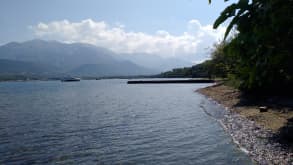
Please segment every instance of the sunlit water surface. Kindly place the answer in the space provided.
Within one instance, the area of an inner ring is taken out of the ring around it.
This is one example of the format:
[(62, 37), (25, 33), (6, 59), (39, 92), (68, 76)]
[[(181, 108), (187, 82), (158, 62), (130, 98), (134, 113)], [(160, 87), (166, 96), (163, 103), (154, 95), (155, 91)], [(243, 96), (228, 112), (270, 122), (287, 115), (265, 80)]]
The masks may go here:
[(127, 85), (125, 80), (96, 80), (64, 83), (58, 81), (44, 82), (0, 82), (0, 164), (113, 164), (224, 164), (251, 165), (250, 159), (235, 146), (216, 120), (204, 111), (214, 109), (222, 111), (219, 107), (210, 102), (203, 96), (193, 91), (208, 84), (147, 84)]

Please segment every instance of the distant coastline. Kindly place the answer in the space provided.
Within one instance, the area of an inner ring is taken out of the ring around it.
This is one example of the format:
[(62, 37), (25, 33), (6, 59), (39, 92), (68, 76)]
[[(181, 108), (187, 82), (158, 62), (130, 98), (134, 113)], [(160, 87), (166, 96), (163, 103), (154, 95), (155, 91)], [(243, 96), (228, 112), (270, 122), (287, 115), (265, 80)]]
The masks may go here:
[[(220, 121), (226, 132), (230, 134), (234, 142), (243, 150), (258, 164), (293, 164), (293, 146), (286, 141), (286, 138), (292, 138), (292, 136), (289, 129), (292, 129), (292, 121), (293, 113), (289, 98), (271, 98), (266, 101), (256, 101), (246, 97), (244, 97), (240, 91), (231, 87), (221, 84), (216, 85), (200, 89), (197, 92), (201, 93), (222, 106), (227, 110), (227, 114), (224, 119)], [(261, 112), (259, 107), (266, 105), (267, 112)]]
[[(21, 75), (0, 75), (0, 82), (16, 82), (35, 81), (59, 81), (65, 78), (66, 77), (77, 77), (75, 76), (70, 76), (66, 75), (62, 76), (39, 76)], [(136, 79), (153, 78), (157, 78), (156, 76), (150, 75), (152, 76), (146, 75), (138, 75), (136, 76), (113, 76), (95, 77), (81, 76), (80, 78), (83, 80), (93, 80), (110, 79)]]

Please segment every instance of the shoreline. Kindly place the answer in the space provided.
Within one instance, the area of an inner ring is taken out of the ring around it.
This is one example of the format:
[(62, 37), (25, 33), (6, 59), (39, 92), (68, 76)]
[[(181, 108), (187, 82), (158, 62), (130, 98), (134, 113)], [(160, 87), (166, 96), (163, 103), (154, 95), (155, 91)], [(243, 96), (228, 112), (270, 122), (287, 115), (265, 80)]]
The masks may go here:
[[(264, 113), (260, 113), (258, 107), (255, 105), (249, 105), (248, 103), (240, 105), (239, 104), (241, 96), (239, 91), (221, 84), (217, 84), (215, 85), (197, 90), (198, 92), (217, 104), (219, 104), (227, 112), (223, 119), (220, 119), (219, 121), (224, 130), (231, 136), (233, 142), (257, 164), (268, 164), (289, 165), (293, 165), (293, 151), (292, 147), (285, 146), (274, 139), (278, 129), (279, 129), (286, 124), (284, 122), (285, 118), (280, 118), (278, 123), (272, 123), (275, 121), (265, 121), (276, 115), (282, 115), (282, 113), (278, 114), (273, 111), (276, 109), (269, 109), (270, 112)], [(284, 116), (291, 117), (293, 113), (288, 111)], [(260, 116), (266, 116), (262, 118)]]

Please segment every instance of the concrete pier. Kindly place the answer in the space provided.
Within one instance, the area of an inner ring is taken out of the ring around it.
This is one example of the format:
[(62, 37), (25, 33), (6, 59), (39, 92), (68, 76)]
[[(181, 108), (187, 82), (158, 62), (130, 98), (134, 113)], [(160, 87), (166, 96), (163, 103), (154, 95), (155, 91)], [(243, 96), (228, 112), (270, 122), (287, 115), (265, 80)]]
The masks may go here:
[(212, 83), (216, 82), (214, 80), (204, 79), (192, 79), (188, 80), (137, 80), (131, 81), (133, 80), (128, 81), (127, 84), (155, 84), (172, 83)]

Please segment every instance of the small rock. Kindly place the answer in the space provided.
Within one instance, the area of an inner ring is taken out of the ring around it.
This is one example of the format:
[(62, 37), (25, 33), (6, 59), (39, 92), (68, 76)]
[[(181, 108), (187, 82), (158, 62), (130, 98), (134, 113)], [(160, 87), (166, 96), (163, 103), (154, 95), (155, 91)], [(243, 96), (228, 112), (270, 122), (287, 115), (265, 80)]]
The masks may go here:
[(260, 106), (262, 107), (259, 107), (260, 112), (267, 112), (268, 111), (268, 107), (264, 106)]

